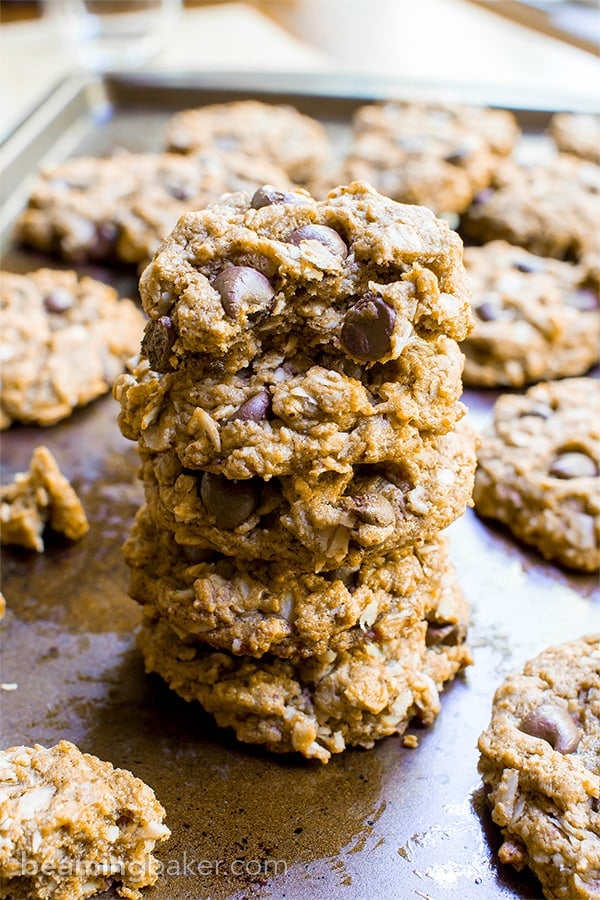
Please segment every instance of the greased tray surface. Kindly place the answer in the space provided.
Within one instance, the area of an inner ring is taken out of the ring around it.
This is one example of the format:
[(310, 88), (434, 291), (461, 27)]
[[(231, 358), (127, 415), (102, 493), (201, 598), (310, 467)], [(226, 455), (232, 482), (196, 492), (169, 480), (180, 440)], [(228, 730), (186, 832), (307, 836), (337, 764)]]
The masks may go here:
[[(600, 600), (596, 578), (568, 573), (518, 545), (504, 529), (480, 521), (471, 510), (449, 529), (453, 558), (471, 608), (470, 642), (476, 662), (443, 694), (441, 714), (431, 728), (410, 728), (420, 741), (417, 750), (405, 749), (398, 738), (384, 739), (371, 750), (349, 750), (324, 765), (289, 756), (276, 756), (237, 742), (197, 706), (183, 702), (156, 677), (147, 677), (134, 639), (141, 612), (127, 596), (128, 575), (120, 550), (142, 497), (135, 446), (121, 436), (116, 425), (117, 403), (107, 395), (51, 429), (15, 427), (1, 436), (1, 482), (27, 468), (34, 446), (47, 444), (80, 494), (90, 520), (91, 532), (76, 545), (51, 539), (43, 556), (12, 548), (2, 548), (2, 585), (9, 609), (0, 629), (2, 642), (1, 683), (17, 683), (17, 689), (0, 691), (1, 746), (73, 740), (81, 749), (129, 769), (152, 786), (165, 807), (173, 838), (157, 850), (164, 874), (146, 896), (152, 900), (199, 900), (203, 898), (411, 898), (483, 900), (541, 897), (538, 881), (500, 864), (495, 855), (500, 839), (486, 809), (477, 768), (477, 737), (488, 723), (493, 692), (505, 676), (546, 647), (600, 629)], [(115, 76), (98, 81), (64, 83), (0, 151), (2, 165), (4, 269), (26, 271), (55, 262), (10, 246), (10, 228), (39, 162), (58, 162), (70, 155), (103, 155), (117, 148), (160, 150), (165, 120), (178, 108), (248, 96), (290, 102), (325, 122), (338, 145), (345, 140), (350, 114), (359, 103), (386, 94), (384, 87), (368, 96), (337, 85), (333, 91), (282, 78), (277, 95), (263, 83), (223, 78), (218, 82)], [(473, 425), (480, 429), (488, 422), (497, 392), (464, 392)], [(530, 133), (523, 143), (543, 146), (541, 134), (551, 110), (516, 111)], [(84, 269), (136, 297), (136, 281), (133, 275), (96, 266)]]

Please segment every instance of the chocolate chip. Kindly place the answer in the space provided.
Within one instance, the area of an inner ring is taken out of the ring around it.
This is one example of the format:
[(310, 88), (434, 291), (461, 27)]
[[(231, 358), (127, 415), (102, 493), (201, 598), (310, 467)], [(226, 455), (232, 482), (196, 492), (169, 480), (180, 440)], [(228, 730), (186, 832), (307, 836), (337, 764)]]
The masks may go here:
[(465, 147), (459, 147), (444, 157), (444, 160), (450, 164), (455, 165), (463, 165), (467, 162), (471, 155), (471, 151)]
[(562, 754), (568, 754), (575, 751), (581, 739), (581, 732), (568, 713), (564, 708), (553, 704), (542, 704), (541, 706), (533, 710), (524, 717), (519, 726), (520, 730), (534, 737), (540, 738), (548, 742), (554, 749)]
[(44, 296), (43, 302), (47, 311), (51, 313), (63, 313), (73, 305), (74, 301), (74, 296), (70, 290), (63, 288), (57, 287), (48, 294)]
[(536, 273), (543, 272), (546, 267), (542, 261), (532, 260), (520, 260), (513, 263), (513, 267), (519, 271), (525, 273)]
[(499, 312), (498, 307), (488, 301), (484, 301), (479, 306), (475, 307), (475, 312), (482, 321), (488, 322), (497, 320), (499, 317)]
[(438, 624), (434, 623), (428, 623), (426, 635), (426, 646), (433, 646), (443, 645), (448, 646), (456, 646), (464, 640), (465, 634), (465, 627), (457, 623)]
[(481, 204), (485, 203), (490, 200), (494, 193), (494, 190), (491, 188), (486, 188), (476, 194), (473, 200), (473, 204)]
[(248, 315), (254, 314), (268, 310), (275, 293), (268, 279), (256, 269), (244, 266), (233, 266), (226, 269), (217, 276), (214, 282), (215, 289), (219, 292), (224, 310), (230, 316), (235, 317), (245, 304), (248, 308)]
[(346, 244), (337, 231), (327, 226), (312, 224), (307, 224), (296, 229), (288, 236), (287, 242), (297, 246), (303, 241), (308, 240), (314, 240), (320, 243), (333, 254), (345, 259), (348, 253), (348, 249)]
[(520, 413), (519, 417), (522, 418), (529, 416), (538, 417), (547, 420), (553, 415), (553, 410), (548, 405), (541, 403), (535, 403)]
[(266, 420), (271, 409), (271, 395), (267, 388), (251, 397), (240, 406), (231, 416), (229, 421), (233, 421), (237, 420), (258, 422)]
[(186, 545), (182, 547), (182, 554), (187, 562), (191, 565), (196, 565), (208, 561), (214, 555), (214, 551), (209, 549), (190, 545)]
[(100, 222), (95, 227), (95, 233), (90, 245), (89, 254), (94, 257), (103, 257), (112, 252), (117, 236), (117, 227), (112, 222)]
[(179, 201), (184, 201), (189, 199), (193, 196), (193, 192), (188, 188), (182, 185), (168, 185), (166, 188), (167, 192), (175, 199)]
[(596, 813), (600, 812), (600, 798), (595, 797), (591, 797), (591, 807), (592, 811)]
[(346, 565), (324, 573), (325, 580), (332, 582), (340, 580), (350, 591), (357, 586), (357, 578), (358, 574), (357, 570)]
[(373, 525), (380, 527), (386, 527), (392, 524), (395, 519), (394, 511), (390, 502), (384, 497), (378, 494), (372, 494), (366, 493), (350, 498), (347, 502), (348, 508), (352, 510), (358, 519), (366, 524)]
[(141, 345), (141, 355), (147, 358), (152, 369), (157, 372), (162, 373), (170, 371), (170, 355), (176, 336), (172, 320), (167, 316), (162, 316), (157, 319), (151, 320), (146, 324)]
[(267, 206), (281, 204), (292, 204), (301, 205), (309, 199), (298, 193), (280, 191), (270, 185), (265, 185), (256, 190), (251, 200), (251, 208), (258, 209)]
[(598, 293), (591, 288), (581, 288), (565, 297), (565, 302), (570, 306), (572, 306), (579, 310), (584, 312), (598, 310), (600, 303)]
[(363, 361), (376, 361), (385, 356), (391, 349), (391, 336), (396, 316), (395, 311), (378, 295), (368, 294), (349, 309), (345, 316), (340, 335), (340, 341), (342, 348), (352, 356)]
[(549, 469), (549, 473), (554, 477), (562, 479), (568, 479), (582, 477), (594, 477), (598, 475), (598, 468), (594, 460), (587, 454), (583, 452), (572, 451), (562, 453), (555, 458)]
[(207, 511), (215, 518), (217, 527), (224, 529), (233, 529), (248, 519), (258, 506), (259, 502), (259, 492), (254, 482), (249, 480), (229, 480), (221, 476), (205, 472), (201, 479), (200, 492), (201, 499)]

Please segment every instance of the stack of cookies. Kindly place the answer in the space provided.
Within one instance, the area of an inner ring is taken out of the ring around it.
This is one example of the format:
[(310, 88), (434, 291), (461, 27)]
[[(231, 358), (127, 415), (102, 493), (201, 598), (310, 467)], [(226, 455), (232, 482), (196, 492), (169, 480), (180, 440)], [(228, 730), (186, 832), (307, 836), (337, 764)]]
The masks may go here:
[(426, 208), (396, 203), (357, 181), (317, 202), (304, 190), (282, 191), (267, 185), (250, 194), (229, 194), (201, 211), (184, 214), (141, 277), (140, 291), (148, 319), (138, 368), (116, 381), (122, 434), (138, 443), (146, 499), (125, 548), (133, 595), (147, 613), (140, 640), (148, 671), (158, 672), (184, 699), (197, 701), (242, 740), (326, 760), (349, 745), (371, 746), (376, 739), (404, 731), (413, 717), (430, 724), (439, 710), (439, 690), (471, 659), (465, 642), (467, 611), (440, 532), (465, 511), (471, 495), (475, 463), (474, 440), (462, 421), (462, 356), (457, 345), (470, 331), (470, 306), (460, 238)]

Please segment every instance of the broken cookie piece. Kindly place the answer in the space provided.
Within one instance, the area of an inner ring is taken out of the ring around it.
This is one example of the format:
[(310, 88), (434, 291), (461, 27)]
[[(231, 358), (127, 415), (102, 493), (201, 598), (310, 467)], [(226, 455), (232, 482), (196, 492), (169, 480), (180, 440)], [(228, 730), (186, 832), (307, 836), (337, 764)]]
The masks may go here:
[(5, 900), (82, 900), (105, 890), (115, 881), (118, 895), (133, 900), (141, 897), (140, 889), (157, 882), (159, 864), (152, 854), (156, 842), (166, 840), (171, 833), (163, 821), (165, 812), (151, 788), (127, 771), (79, 750), (74, 744), (63, 740), (52, 748), (16, 746), (0, 752), (0, 899)]
[(78, 540), (88, 532), (89, 526), (81, 501), (67, 479), (61, 473), (57, 462), (46, 446), (39, 446), (34, 451), (28, 472), (16, 474), (14, 482), (0, 488), (0, 542), (8, 544), (16, 544), (38, 552), (44, 552), (43, 532), (46, 526), (74, 541)]

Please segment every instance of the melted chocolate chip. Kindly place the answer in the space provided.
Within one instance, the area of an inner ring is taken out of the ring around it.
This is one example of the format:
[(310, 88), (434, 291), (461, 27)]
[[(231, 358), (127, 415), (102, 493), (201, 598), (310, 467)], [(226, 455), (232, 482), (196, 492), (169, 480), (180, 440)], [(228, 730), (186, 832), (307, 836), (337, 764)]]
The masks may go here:
[(227, 529), (233, 529), (248, 519), (256, 509), (259, 503), (259, 492), (255, 483), (249, 480), (245, 481), (228, 480), (221, 476), (205, 472), (201, 479), (200, 492), (201, 499), (207, 511), (214, 517), (218, 528)]
[(258, 209), (267, 206), (281, 204), (291, 204), (300, 205), (306, 202), (308, 198), (300, 194), (290, 192), (280, 191), (271, 185), (264, 185), (256, 190), (251, 200), (251, 208)]
[(391, 348), (391, 337), (396, 316), (395, 311), (378, 295), (368, 294), (348, 310), (344, 319), (340, 336), (340, 343), (342, 347), (349, 355), (364, 361), (376, 361), (388, 354)]
[(297, 246), (303, 241), (308, 240), (314, 240), (320, 243), (333, 254), (345, 259), (348, 253), (348, 249), (346, 244), (337, 231), (327, 226), (312, 224), (307, 224), (296, 229), (288, 236), (287, 242)]
[(348, 503), (349, 508), (351, 509), (359, 520), (367, 524), (384, 528), (392, 524), (395, 519), (394, 510), (390, 502), (384, 497), (378, 494), (370, 494), (366, 493), (351, 498)]
[(174, 327), (171, 318), (167, 316), (162, 316), (157, 319), (151, 320), (146, 324), (141, 345), (141, 355), (147, 358), (152, 369), (157, 372), (162, 373), (170, 371), (170, 355), (176, 336)]
[(594, 477), (598, 475), (598, 467), (596, 463), (590, 456), (583, 452), (575, 451), (567, 451), (557, 456), (549, 467), (549, 473), (554, 477), (562, 479), (569, 479), (581, 477)]
[(581, 739), (581, 732), (568, 713), (563, 707), (552, 704), (543, 704), (526, 715), (520, 724), (520, 730), (534, 737), (540, 738), (548, 742), (554, 749), (562, 754), (568, 754), (575, 751)]
[(443, 645), (448, 646), (456, 646), (464, 640), (465, 635), (465, 631), (464, 627), (457, 623), (438, 624), (436, 623), (428, 623), (426, 635), (426, 646), (433, 646)]
[(482, 321), (490, 322), (488, 321), (496, 321), (499, 317), (499, 312), (498, 307), (488, 301), (484, 301), (479, 306), (475, 307), (475, 312)]
[(271, 396), (268, 389), (264, 389), (251, 397), (240, 406), (237, 411), (231, 415), (230, 421), (240, 420), (258, 422), (266, 420), (271, 409)]
[(248, 308), (248, 315), (269, 311), (275, 293), (268, 279), (256, 269), (245, 266), (233, 266), (226, 269), (217, 276), (214, 282), (215, 289), (219, 292), (224, 310), (229, 316), (236, 317), (244, 305)]
[(71, 308), (74, 302), (74, 296), (70, 290), (58, 287), (53, 289), (50, 293), (44, 296), (43, 300), (46, 310), (51, 313), (62, 313)]

